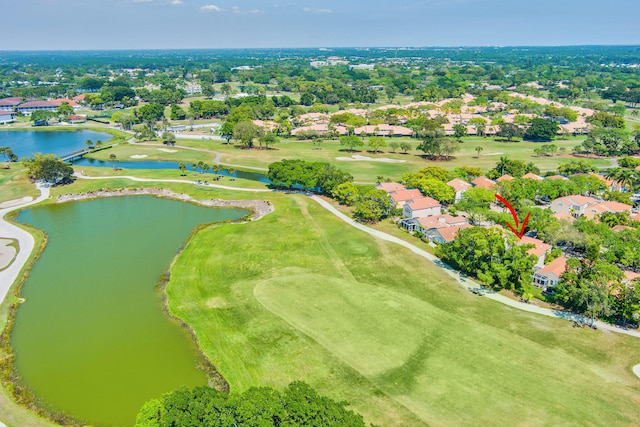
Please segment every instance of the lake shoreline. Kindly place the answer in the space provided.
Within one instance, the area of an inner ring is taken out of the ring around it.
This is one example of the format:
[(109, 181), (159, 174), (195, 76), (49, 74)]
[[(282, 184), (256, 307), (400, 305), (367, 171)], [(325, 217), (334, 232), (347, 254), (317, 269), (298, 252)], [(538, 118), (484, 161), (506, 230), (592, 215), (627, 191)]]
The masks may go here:
[(65, 194), (59, 195), (56, 199), (56, 203), (63, 203), (71, 201), (76, 201), (89, 200), (99, 198), (128, 196), (147, 195), (192, 203), (202, 206), (224, 208), (239, 208), (248, 210), (252, 212), (247, 218), (251, 221), (256, 221), (275, 210), (269, 201), (255, 200), (231, 200), (217, 199), (199, 200), (185, 194), (177, 193), (167, 189), (155, 187), (156, 188), (129, 188), (93, 191), (77, 194)]
[[(20, 301), (19, 299), (10, 306), (6, 327), (0, 336), (0, 341), (6, 357), (0, 380), (4, 389), (8, 391), (14, 402), (38, 416), (57, 424), (81, 426), (86, 422), (53, 408), (33, 393), (31, 389), (23, 384), (15, 368), (15, 353), (11, 351), (10, 338)], [(275, 210), (269, 201), (253, 200), (229, 200), (217, 199), (199, 200), (188, 195), (161, 188), (124, 188), (116, 190), (100, 190), (77, 194), (64, 194), (57, 197), (54, 203), (62, 203), (112, 197), (150, 195), (157, 197), (186, 202), (206, 207), (225, 208), (238, 208), (251, 212), (246, 215), (227, 223), (243, 223), (249, 221), (256, 221)], [(226, 380), (217, 370), (214, 364), (203, 351), (194, 330), (184, 321), (171, 313), (168, 306), (168, 297), (165, 291), (165, 286), (169, 280), (169, 274), (174, 262), (195, 235), (204, 228), (219, 222), (198, 225), (185, 240), (168, 267), (167, 273), (157, 285), (162, 293), (162, 311), (185, 331), (195, 345), (197, 353), (197, 368), (204, 372), (209, 385), (224, 392), (229, 392), (229, 386)], [(25, 268), (27, 269), (18, 286), (14, 287), (14, 297), (19, 298), (22, 286), (32, 268), (47, 244), (47, 234), (43, 230), (31, 229), (30, 233), (41, 232), (44, 238), (35, 255)], [(9, 220), (15, 223), (15, 215)]]

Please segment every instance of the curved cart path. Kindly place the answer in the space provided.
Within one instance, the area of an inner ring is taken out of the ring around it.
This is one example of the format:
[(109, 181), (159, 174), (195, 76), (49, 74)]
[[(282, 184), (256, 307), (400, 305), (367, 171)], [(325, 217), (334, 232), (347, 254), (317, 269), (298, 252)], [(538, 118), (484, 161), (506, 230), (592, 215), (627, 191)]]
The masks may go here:
[[(383, 232), (376, 230), (359, 223), (340, 212), (327, 201), (318, 196), (312, 195), (311, 198), (323, 207), (350, 225), (371, 235), (377, 238), (400, 245), (408, 249), (414, 253), (427, 259), (433, 262), (438, 266), (442, 268), (461, 286), (469, 290), (483, 288), (482, 285), (466, 277), (462, 277), (460, 273), (440, 260), (435, 256), (426, 251), (415, 246), (401, 239)], [(572, 320), (584, 322), (588, 319), (578, 314), (545, 308), (513, 300), (503, 295), (487, 290), (480, 292), (487, 298), (518, 309), (550, 317), (560, 318), (568, 320)], [(593, 322), (598, 328), (609, 331), (629, 335), (640, 338), (640, 331), (625, 329), (598, 321)]]
[(0, 236), (17, 240), (19, 247), (18, 253), (12, 263), (4, 270), (0, 272), (0, 303), (4, 300), (10, 288), (17, 278), (22, 268), (25, 264), (33, 250), (34, 246), (34, 238), (30, 233), (15, 225), (5, 220), (5, 215), (10, 212), (16, 210), (41, 202), (49, 197), (50, 192), (48, 187), (39, 186), (40, 196), (32, 201), (6, 208), (0, 210)]

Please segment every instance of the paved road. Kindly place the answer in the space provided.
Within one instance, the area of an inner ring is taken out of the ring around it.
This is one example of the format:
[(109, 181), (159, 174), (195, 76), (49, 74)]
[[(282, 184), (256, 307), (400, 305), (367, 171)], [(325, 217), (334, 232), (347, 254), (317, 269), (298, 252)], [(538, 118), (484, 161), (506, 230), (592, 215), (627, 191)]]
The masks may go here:
[(17, 255), (12, 264), (7, 268), (0, 272), (0, 303), (4, 300), (10, 288), (17, 278), (20, 272), (33, 250), (34, 246), (34, 239), (32, 235), (26, 231), (6, 221), (3, 217), (9, 212), (41, 202), (49, 197), (49, 187), (39, 187), (41, 195), (33, 201), (3, 209), (0, 209), (0, 237), (12, 238), (17, 240), (19, 245), (19, 250)]
[[(318, 196), (312, 195), (311, 198), (323, 207), (350, 225), (371, 235), (377, 238), (400, 245), (408, 249), (414, 253), (427, 259), (433, 262), (440, 267), (460, 285), (469, 290), (482, 288), (482, 285), (468, 278), (464, 277), (457, 271), (443, 262), (432, 254), (409, 243), (401, 239), (383, 232), (371, 228), (359, 223), (340, 212), (328, 202)], [(503, 295), (489, 291), (480, 291), (484, 297), (521, 310), (550, 317), (579, 321), (586, 321), (584, 317), (578, 314), (540, 307), (511, 299)], [(612, 325), (598, 321), (594, 324), (601, 329), (624, 334), (640, 338), (640, 332), (635, 330), (622, 329)]]

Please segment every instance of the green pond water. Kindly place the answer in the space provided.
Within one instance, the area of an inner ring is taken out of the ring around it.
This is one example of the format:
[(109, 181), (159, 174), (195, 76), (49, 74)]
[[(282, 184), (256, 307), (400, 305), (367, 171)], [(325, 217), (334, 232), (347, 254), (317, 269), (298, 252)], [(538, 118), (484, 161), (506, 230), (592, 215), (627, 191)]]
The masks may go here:
[(133, 425), (138, 410), (145, 401), (179, 387), (206, 384), (206, 376), (197, 366), (199, 359), (196, 347), (187, 331), (163, 312), (163, 294), (155, 285), (196, 225), (237, 218), (247, 213), (234, 209), (216, 209), (147, 196), (109, 198), (32, 208), (19, 214), (18, 220), (46, 231), (49, 237), (47, 246), (22, 288), (22, 295), (27, 301), (18, 308), (11, 342), (16, 354), (16, 365), (23, 382), (50, 406), (94, 425), (111, 426)]

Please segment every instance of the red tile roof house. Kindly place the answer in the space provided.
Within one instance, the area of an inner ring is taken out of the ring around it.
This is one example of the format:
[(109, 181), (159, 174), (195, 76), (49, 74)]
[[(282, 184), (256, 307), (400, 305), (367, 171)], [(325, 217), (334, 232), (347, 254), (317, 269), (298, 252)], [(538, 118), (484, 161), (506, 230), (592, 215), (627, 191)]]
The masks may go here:
[(545, 178), (533, 173), (528, 173), (524, 175), (521, 177), (524, 179), (543, 180)]
[(495, 189), (496, 185), (495, 181), (494, 181), (483, 176), (481, 176), (470, 182), (476, 187), (491, 190)]
[(356, 128), (354, 131), (356, 135), (367, 134), (365, 135), (388, 136), (392, 137), (395, 136), (409, 136), (409, 137), (413, 135), (413, 130), (402, 126), (395, 126), (387, 124), (381, 124), (377, 125), (367, 125), (360, 127)]
[(18, 97), (8, 97), (10, 98), (6, 98), (0, 99), (0, 110), (4, 110), (13, 111), (18, 104), (22, 103), (22, 98)]
[(561, 197), (552, 201), (549, 208), (556, 214), (562, 212), (568, 212), (572, 217), (576, 218), (584, 214), (589, 206), (597, 204), (599, 201), (592, 197), (577, 195), (573, 195), (569, 196)]
[(406, 188), (404, 185), (394, 182), (386, 182), (382, 183), (379, 183), (376, 187), (376, 189), (382, 190), (388, 193), (390, 193), (402, 190), (406, 190)]
[[(295, 136), (302, 132), (314, 131), (321, 135), (327, 134), (329, 131), (329, 124), (314, 124), (314, 125), (299, 127), (291, 131), (291, 135)], [(335, 131), (340, 135), (347, 135), (348, 131), (346, 127), (339, 125), (335, 126)]]
[(81, 108), (81, 106), (73, 100), (66, 98), (57, 98), (59, 99), (54, 99), (50, 100), (50, 102), (58, 104), (58, 106), (63, 105), (61, 104), (66, 103), (68, 104), (75, 110)]
[(432, 240), (438, 243), (448, 243), (454, 240), (457, 234), (461, 229), (469, 228), (472, 226), (468, 224), (464, 224), (464, 225), (435, 229), (433, 234), (433, 238)]
[(527, 250), (528, 254), (536, 256), (538, 260), (534, 266), (534, 270), (542, 269), (544, 267), (544, 263), (546, 255), (552, 248), (552, 246), (538, 239), (529, 237), (524, 235), (516, 244), (521, 245), (528, 244), (532, 244), (535, 246)]
[(627, 187), (622, 185), (614, 180), (609, 179), (599, 174), (592, 172), (588, 174), (597, 178), (607, 185), (608, 189), (611, 191), (628, 191)]
[(66, 119), (70, 124), (85, 123), (86, 121), (86, 116), (82, 115), (70, 115), (66, 117)]
[(6, 110), (0, 110), (0, 124), (6, 124), (15, 121), (15, 112)]
[(402, 190), (391, 193), (390, 192), (390, 196), (396, 208), (404, 208), (404, 206), (407, 202), (415, 200), (424, 197), (421, 192), (417, 189), (411, 189), (409, 190)]
[(26, 102), (21, 104), (16, 107), (16, 110), (23, 113), (29, 114), (34, 111), (41, 110), (55, 111), (59, 105), (57, 103), (49, 101), (32, 101)]
[(561, 276), (566, 270), (566, 266), (567, 258), (560, 256), (547, 265), (535, 272), (533, 276), (533, 285), (544, 288), (552, 287), (557, 285)]
[(414, 218), (405, 218), (400, 221), (400, 225), (405, 229), (411, 232), (416, 231), (420, 231), (424, 235), (431, 239), (433, 238), (432, 231), (437, 228), (444, 228), (466, 224), (468, 223), (468, 219), (461, 216), (454, 217), (448, 214), (443, 214), (441, 215), (428, 217)]
[(620, 212), (629, 212), (630, 215), (632, 211), (632, 206), (622, 203), (615, 201), (602, 201), (595, 204), (588, 206), (585, 210), (583, 214), (586, 217), (592, 219), (601, 214), (605, 212), (619, 213)]
[(446, 183), (455, 190), (455, 196), (454, 201), (455, 203), (459, 202), (462, 198), (463, 194), (470, 188), (472, 188), (471, 184), (459, 178), (456, 178)]
[(566, 181), (570, 180), (566, 177), (561, 175), (551, 175), (553, 176), (548, 176), (544, 179), (555, 180), (562, 180)]
[(510, 175), (506, 174), (501, 176), (495, 181), (498, 182), (508, 181), (515, 180), (513, 179), (515, 178)]
[(408, 218), (420, 218), (441, 215), (441, 206), (438, 201), (430, 197), (421, 197), (407, 202), (403, 208), (403, 217)]
[(448, 214), (444, 214), (434, 217), (417, 218), (417, 223), (418, 221), (417, 229), (423, 233), (429, 240), (434, 240), (435, 236), (435, 230), (444, 228), (457, 227), (468, 224), (468, 219), (460, 216), (454, 217)]

